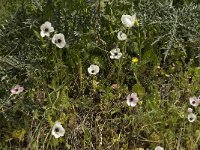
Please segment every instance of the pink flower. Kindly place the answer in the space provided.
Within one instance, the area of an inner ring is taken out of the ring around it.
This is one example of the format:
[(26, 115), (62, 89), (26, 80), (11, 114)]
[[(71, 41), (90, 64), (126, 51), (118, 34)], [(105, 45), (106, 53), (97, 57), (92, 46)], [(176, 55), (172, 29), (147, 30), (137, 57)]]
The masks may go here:
[(192, 113), (193, 111), (193, 109), (192, 108), (188, 108), (188, 113)]
[(24, 88), (19, 85), (17, 85), (11, 89), (11, 93), (14, 94), (18, 94), (22, 92), (23, 92)]
[(129, 94), (127, 97), (127, 102), (128, 106), (136, 107), (134, 106), (136, 106), (138, 101), (139, 101), (139, 98), (137, 97), (137, 93), (131, 93), (133, 94)]
[(195, 107), (197, 107), (199, 105), (200, 101), (195, 95), (194, 97), (190, 97), (189, 100), (190, 104)]

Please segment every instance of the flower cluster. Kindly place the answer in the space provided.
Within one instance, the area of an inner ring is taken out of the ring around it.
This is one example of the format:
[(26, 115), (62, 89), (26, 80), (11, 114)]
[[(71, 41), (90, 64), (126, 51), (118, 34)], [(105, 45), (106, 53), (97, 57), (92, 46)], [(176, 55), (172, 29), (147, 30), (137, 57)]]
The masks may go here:
[[(132, 15), (134, 16), (126, 15), (122, 15), (121, 20), (123, 25), (124, 24), (126, 27), (131, 28), (133, 26), (134, 26), (136, 19), (136, 14)], [(132, 93), (127, 96), (127, 102), (128, 106), (135, 107), (137, 104), (139, 100), (139, 98), (138, 98), (136, 93)], [(117, 47), (112, 49), (111, 48), (110, 55), (111, 53), (110, 58), (113, 59), (120, 59), (122, 57), (122, 53), (120, 49), (120, 48)], [(100, 70), (98, 66), (93, 64), (88, 68), (88, 70), (89, 74), (94, 75), (96, 75), (99, 71)], [(121, 31), (119, 31), (117, 35), (118, 40), (123, 41), (125, 41), (127, 39), (127, 35)], [(139, 59), (135, 58), (133, 60), (134, 63), (137, 63)], [(119, 87), (115, 85), (112, 85), (113, 90), (114, 89), (116, 89)]]
[[(188, 121), (190, 122), (194, 122), (197, 118), (196, 114), (193, 113), (193, 109), (192, 108), (188, 108)], [(200, 104), (200, 99), (195, 96), (189, 98), (189, 102), (191, 106), (196, 107)]]
[[(53, 44), (55, 44), (58, 48), (62, 48), (65, 47), (66, 43), (65, 40), (65, 36), (61, 33), (57, 33), (59, 34), (54, 34), (51, 40)], [(50, 37), (50, 35), (53, 31), (54, 33), (54, 27), (52, 27), (51, 23), (47, 21), (45, 23), (40, 26), (40, 35), (43, 37), (48, 36), (46, 37)], [(65, 135), (65, 130), (62, 126), (60, 122), (55, 122), (55, 123), (52, 129), (52, 135), (56, 136), (54, 137), (56, 138), (58, 138)], [(134, 25), (134, 20), (136, 19), (136, 15), (131, 16), (129, 15), (122, 15), (121, 21), (125, 26), (130, 28), (131, 27)], [(138, 104), (137, 103), (139, 100), (136, 93), (132, 93), (127, 96), (127, 104), (130, 106), (134, 107)], [(122, 56), (122, 54), (119, 48), (116, 47), (116, 48), (111, 49), (110, 54), (111, 54), (110, 57), (112, 59), (120, 59)], [(89, 74), (94, 75), (98, 74), (100, 70), (99, 66), (94, 64), (91, 64), (88, 68), (87, 70)], [(119, 31), (117, 36), (118, 40), (123, 41), (127, 39), (127, 35), (121, 31)], [(21, 89), (19, 90), (12, 89), (12, 93), (16, 93), (22, 91), (24, 91), (19, 87), (15, 87)]]
[[(46, 21), (45, 23), (40, 26), (40, 31), (41, 29), (40, 34), (42, 37), (46, 37), (45, 36), (49, 37), (51, 32), (54, 32), (54, 28), (52, 27), (50, 22)], [(64, 35), (61, 33), (57, 34), (54, 34), (53, 38), (52, 39), (52, 43), (54, 44), (59, 48), (64, 48), (66, 44)]]
[[(123, 24), (127, 27), (129, 28), (133, 26), (134, 26), (136, 19), (136, 14), (132, 15), (134, 16), (126, 15), (122, 15), (121, 19), (122, 23)], [(111, 53), (110, 58), (113, 59), (119, 59), (123, 56), (122, 55), (120, 48), (117, 47), (112, 49), (111, 48), (110, 55)], [(88, 69), (89, 74), (96, 75), (99, 71), (99, 67), (96, 65), (92, 64)], [(121, 31), (119, 31), (117, 35), (118, 40), (123, 41), (127, 39), (127, 35)]]

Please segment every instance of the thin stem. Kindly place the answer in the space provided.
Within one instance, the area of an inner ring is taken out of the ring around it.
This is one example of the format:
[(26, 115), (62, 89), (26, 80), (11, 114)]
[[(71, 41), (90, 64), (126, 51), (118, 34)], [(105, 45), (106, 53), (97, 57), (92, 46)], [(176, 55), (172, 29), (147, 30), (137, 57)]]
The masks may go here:
[(141, 40), (140, 27), (138, 25), (138, 43), (139, 57), (140, 62), (141, 60)]
[(139, 85), (140, 84), (139, 80), (135, 72), (136, 72), (134, 68), (134, 73), (133, 73), (136, 81)]
[[(117, 83), (120, 87), (121, 84), (120, 79), (122, 66), (121, 60), (118, 60), (120, 61), (114, 64), (117, 66), (118, 66), (118, 70), (117, 75), (118, 73), (117, 79)], [(120, 65), (117, 65), (118, 64)]]
[[(119, 65), (118, 70), (118, 85), (121, 85), (123, 83), (124, 79), (121, 79), (121, 82), (120, 79), (122, 74), (123, 74), (122, 70), (123, 60), (122, 61), (120, 58), (119, 63), (118, 67)], [(126, 56), (127, 42), (127, 40), (125, 40), (125, 42), (122, 50), (124, 50), (122, 52), (123, 56)], [(128, 28), (127, 34), (127, 38), (129, 36), (130, 32), (130, 28)]]
[(82, 93), (83, 89), (83, 75), (82, 62), (80, 58), (79, 59), (79, 73), (80, 87), (80, 93)]

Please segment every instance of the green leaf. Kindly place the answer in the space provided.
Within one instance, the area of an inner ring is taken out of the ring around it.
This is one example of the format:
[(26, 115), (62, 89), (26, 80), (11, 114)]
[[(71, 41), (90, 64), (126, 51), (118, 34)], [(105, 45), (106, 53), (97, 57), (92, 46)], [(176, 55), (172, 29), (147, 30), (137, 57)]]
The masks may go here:
[(155, 62), (156, 65), (156, 62), (157, 58), (156, 60), (157, 57), (153, 49), (149, 49), (151, 50), (147, 50), (142, 57), (142, 65), (144, 65), (148, 63), (149, 62)]
[(143, 98), (141, 97), (144, 97), (145, 93), (145, 91), (144, 87), (140, 84), (135, 84), (132, 89), (133, 89), (133, 91), (137, 93), (139, 96), (139, 97)]
[(42, 40), (42, 38), (39, 33), (38, 31), (34, 30), (33, 30), (36, 37), (40, 40)]
[(139, 47), (137, 42), (134, 42), (134, 50), (139, 56)]
[(25, 130), (23, 129), (19, 130), (16, 130), (12, 132), (12, 136), (15, 138), (21, 139), (22, 138), (23, 138), (25, 134)]

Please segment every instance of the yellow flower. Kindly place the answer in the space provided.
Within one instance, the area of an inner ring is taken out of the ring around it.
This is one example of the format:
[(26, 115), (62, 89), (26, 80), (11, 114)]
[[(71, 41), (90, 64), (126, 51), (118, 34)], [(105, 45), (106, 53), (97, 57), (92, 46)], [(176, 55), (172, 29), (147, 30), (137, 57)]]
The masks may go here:
[(136, 26), (139, 26), (139, 22), (137, 18), (135, 18), (134, 23)]
[(133, 63), (137, 63), (139, 61), (137, 57), (133, 57), (132, 60)]

